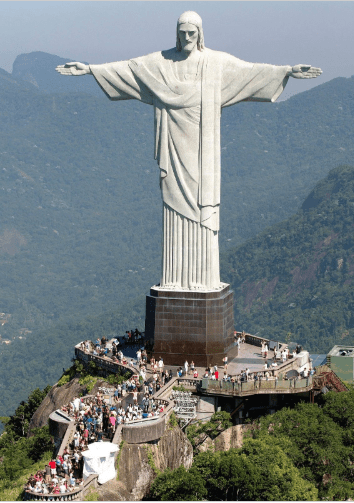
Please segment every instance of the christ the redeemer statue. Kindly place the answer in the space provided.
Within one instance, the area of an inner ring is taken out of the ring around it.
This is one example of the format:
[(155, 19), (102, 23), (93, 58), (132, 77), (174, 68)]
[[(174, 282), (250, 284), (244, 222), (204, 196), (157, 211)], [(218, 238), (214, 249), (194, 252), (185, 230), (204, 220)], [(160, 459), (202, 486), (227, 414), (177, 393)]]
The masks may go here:
[(219, 247), (218, 243), (220, 196), (220, 125), (221, 109), (243, 101), (275, 101), (284, 89), (289, 77), (305, 79), (318, 77), (322, 71), (309, 65), (279, 66), (246, 62), (226, 53), (205, 48), (201, 17), (197, 13), (189, 11), (181, 14), (177, 24), (177, 40), (175, 48), (124, 61), (95, 65), (87, 65), (76, 62), (57, 67), (57, 71), (65, 75), (79, 75), (92, 74), (103, 90), (111, 100), (136, 99), (154, 106), (155, 118), (155, 154), (160, 170), (160, 184), (163, 202), (163, 243), (161, 287), (168, 289), (213, 290), (221, 288), (219, 268)]

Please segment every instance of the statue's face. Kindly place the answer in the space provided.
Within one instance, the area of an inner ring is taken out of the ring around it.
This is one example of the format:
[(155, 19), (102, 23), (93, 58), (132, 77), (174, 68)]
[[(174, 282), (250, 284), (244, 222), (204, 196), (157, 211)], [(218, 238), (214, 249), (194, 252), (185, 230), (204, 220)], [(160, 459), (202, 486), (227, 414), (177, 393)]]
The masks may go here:
[(181, 43), (182, 51), (188, 53), (192, 52), (197, 45), (198, 37), (199, 36), (198, 29), (195, 25), (189, 23), (185, 23), (180, 25), (178, 29), (179, 37)]

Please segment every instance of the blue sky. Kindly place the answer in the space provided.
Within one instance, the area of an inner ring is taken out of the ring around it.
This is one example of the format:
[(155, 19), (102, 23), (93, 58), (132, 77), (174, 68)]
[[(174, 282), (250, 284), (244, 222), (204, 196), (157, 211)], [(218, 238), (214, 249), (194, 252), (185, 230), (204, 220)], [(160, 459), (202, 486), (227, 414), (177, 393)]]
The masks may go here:
[(271, 2), (265, 1), (190, 1), (145, 1), (99, 1), (37, 1), (0, 1), (1, 28), (0, 33), (0, 67), (11, 72), (13, 61), (18, 54), (40, 50), (70, 59), (99, 63), (129, 58), (172, 47), (175, 43), (175, 27), (178, 16), (185, 10), (195, 10), (202, 16), (206, 47), (228, 52), (244, 60), (277, 64), (292, 64), (303, 63), (321, 67), (325, 73), (320, 78), (313, 81), (290, 81), (282, 98), (340, 76), (349, 77), (354, 74), (354, 2), (308, 1)]

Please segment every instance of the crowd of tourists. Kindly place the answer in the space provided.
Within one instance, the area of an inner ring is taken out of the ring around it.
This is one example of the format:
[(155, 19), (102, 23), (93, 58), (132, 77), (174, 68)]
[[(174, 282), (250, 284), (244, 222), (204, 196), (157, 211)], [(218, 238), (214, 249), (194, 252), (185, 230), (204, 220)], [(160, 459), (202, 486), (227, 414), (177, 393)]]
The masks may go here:
[(72, 455), (68, 449), (65, 449), (63, 455), (51, 460), (45, 470), (38, 470), (35, 475), (31, 474), (25, 486), (25, 494), (29, 492), (45, 495), (70, 493), (83, 486), (82, 471), (83, 460), (81, 451), (76, 450)]
[[(63, 455), (51, 460), (46, 470), (40, 471), (30, 477), (25, 487), (25, 491), (43, 494), (62, 494), (74, 491), (82, 483), (83, 457), (82, 453), (88, 449), (89, 444), (105, 440), (112, 441), (117, 427), (121, 424), (130, 423), (159, 416), (165, 409), (167, 402), (153, 397), (154, 392), (158, 389), (159, 379), (154, 375), (152, 381), (144, 384), (145, 393), (139, 393), (140, 382), (138, 376), (134, 376), (116, 387), (111, 398), (107, 398), (99, 391), (93, 396), (81, 397), (75, 397), (67, 404), (62, 406), (60, 410), (75, 421), (75, 431), (70, 445), (65, 448)], [(165, 383), (165, 375), (159, 377)], [(170, 379), (168, 372), (166, 378)]]
[(66, 413), (75, 420), (76, 426), (72, 447), (74, 449), (82, 449), (92, 442), (96, 442), (105, 439), (112, 440), (117, 426), (119, 425), (157, 416), (164, 410), (165, 402), (157, 399), (152, 396), (156, 389), (151, 381), (147, 387), (148, 392), (144, 394), (137, 390), (142, 386), (136, 375), (130, 379), (116, 386), (111, 399), (107, 398), (99, 391), (93, 396), (80, 398), (76, 397), (67, 405), (62, 407), (62, 411)]

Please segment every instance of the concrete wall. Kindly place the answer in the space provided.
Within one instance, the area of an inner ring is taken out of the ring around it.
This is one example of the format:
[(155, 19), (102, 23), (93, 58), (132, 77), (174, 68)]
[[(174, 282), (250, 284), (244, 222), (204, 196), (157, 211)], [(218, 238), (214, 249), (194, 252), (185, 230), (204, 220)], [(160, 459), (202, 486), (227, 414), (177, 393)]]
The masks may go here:
[(56, 438), (61, 439), (64, 437), (67, 430), (67, 428), (70, 423), (70, 422), (65, 423), (63, 422), (55, 421), (52, 419), (50, 417), (48, 421), (49, 425), (49, 430), (50, 434)]
[(165, 431), (165, 416), (160, 419), (154, 420), (138, 424), (123, 425), (122, 430), (122, 439), (128, 443), (133, 444), (137, 444), (144, 443), (152, 441), (157, 440), (162, 437)]

